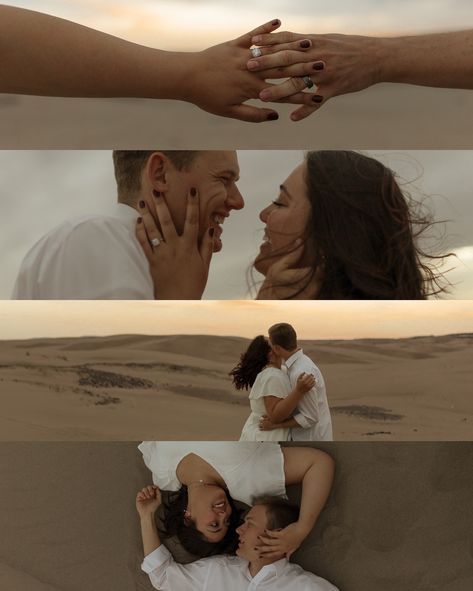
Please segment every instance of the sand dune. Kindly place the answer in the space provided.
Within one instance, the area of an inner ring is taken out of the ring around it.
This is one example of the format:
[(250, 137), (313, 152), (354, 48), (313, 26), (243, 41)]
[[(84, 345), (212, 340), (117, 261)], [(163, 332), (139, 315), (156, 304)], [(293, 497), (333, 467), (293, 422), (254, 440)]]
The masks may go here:
[[(237, 362), (248, 341), (237, 337), (113, 335), (106, 337), (63, 338), (0, 342), (0, 381), (2, 396), (0, 431), (2, 440), (71, 440), (198, 439), (236, 439), (250, 410), (247, 395), (233, 389), (228, 373)], [(301, 342), (304, 349), (320, 367), (326, 379), (336, 440), (473, 440), (473, 402), (471, 391), (473, 334), (403, 339), (368, 339)]]
[(473, 92), (466, 90), (437, 89), (395, 84), (379, 84), (367, 90), (334, 98), (316, 114), (300, 123), (292, 123), (288, 117), (293, 108), (289, 105), (276, 105), (281, 117), (277, 122), (259, 124), (247, 123), (211, 115), (189, 104), (175, 101), (136, 99), (72, 99), (0, 95), (0, 147), (4, 149), (70, 148), (107, 149), (266, 149), (270, 146), (274, 149), (412, 149), (468, 149), (473, 147)]

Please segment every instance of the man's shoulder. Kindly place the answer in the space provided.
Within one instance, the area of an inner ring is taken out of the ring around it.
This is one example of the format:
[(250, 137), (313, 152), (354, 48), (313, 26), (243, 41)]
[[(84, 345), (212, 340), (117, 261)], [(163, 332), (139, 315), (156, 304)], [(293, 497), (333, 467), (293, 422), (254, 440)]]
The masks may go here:
[(292, 582), (292, 585), (295, 591), (299, 591), (299, 589), (306, 591), (340, 591), (333, 584), (319, 576), (309, 571), (304, 570), (301, 566), (293, 563), (291, 563), (289, 568), (286, 573), (288, 580)]

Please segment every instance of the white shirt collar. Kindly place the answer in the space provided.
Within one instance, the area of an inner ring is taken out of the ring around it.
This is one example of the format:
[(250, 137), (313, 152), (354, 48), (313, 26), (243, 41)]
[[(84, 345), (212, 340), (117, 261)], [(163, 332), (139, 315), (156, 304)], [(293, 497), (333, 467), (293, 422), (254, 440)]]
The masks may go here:
[(274, 578), (277, 578), (286, 567), (289, 561), (285, 558), (283, 558), (268, 565), (263, 566), (259, 572), (253, 578), (249, 571), (249, 564), (246, 560), (242, 562), (242, 569), (249, 581), (252, 581), (254, 586), (257, 586), (264, 581), (267, 582)]
[(297, 359), (299, 359), (303, 354), (303, 349), (299, 348), (296, 352), (291, 355), (284, 363), (285, 366), (289, 369)]
[(139, 212), (134, 208), (126, 204), (122, 203), (114, 203), (114, 207), (110, 214), (123, 223), (128, 229), (132, 228), (134, 232), (136, 221), (139, 216)]

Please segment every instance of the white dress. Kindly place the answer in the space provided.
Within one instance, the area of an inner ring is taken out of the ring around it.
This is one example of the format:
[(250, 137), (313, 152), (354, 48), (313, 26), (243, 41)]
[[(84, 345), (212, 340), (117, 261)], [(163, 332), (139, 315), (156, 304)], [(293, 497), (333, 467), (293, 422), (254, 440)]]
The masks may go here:
[(290, 432), (290, 428), (282, 428), (269, 431), (261, 431), (259, 428), (259, 422), (262, 416), (266, 414), (266, 410), (264, 400), (264, 396), (274, 396), (280, 398), (285, 398), (291, 392), (291, 387), (288, 376), (280, 369), (273, 367), (267, 367), (258, 374), (249, 394), (251, 413), (244, 426), (240, 437), (240, 441), (285, 441), (289, 439)]
[(181, 460), (191, 453), (195, 454), (211, 465), (220, 475), (225, 482), (232, 498), (251, 505), (254, 497), (269, 496), (286, 497), (284, 466), (284, 459), (280, 446), (276, 443), (236, 442), (199, 442), (145, 441), (138, 446), (143, 455), (144, 462), (153, 474), (153, 482), (162, 490), (178, 491), (182, 485), (177, 477), (176, 470)]

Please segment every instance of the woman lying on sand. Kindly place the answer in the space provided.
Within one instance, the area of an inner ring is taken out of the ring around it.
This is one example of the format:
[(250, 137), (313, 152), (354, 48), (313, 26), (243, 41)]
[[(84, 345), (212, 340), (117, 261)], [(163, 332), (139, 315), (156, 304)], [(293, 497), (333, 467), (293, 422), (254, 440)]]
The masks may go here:
[[(239, 501), (251, 506), (254, 497), (267, 496), (285, 498), (287, 484), (302, 484), (301, 503), (298, 520), (279, 531), (269, 531), (261, 539), (259, 555), (268, 558), (289, 556), (296, 550), (311, 531), (328, 497), (333, 479), (334, 465), (330, 456), (320, 450), (301, 447), (282, 448), (276, 443), (224, 442), (144, 442), (139, 446), (146, 464), (153, 474), (154, 487), (147, 487), (138, 493), (137, 506), (140, 517), (145, 558), (161, 547), (161, 539), (175, 537), (183, 548), (197, 559), (218, 554), (234, 554), (238, 544), (237, 528), (242, 521), (234, 502)], [(160, 489), (176, 493), (162, 504), (161, 526), (156, 524), (154, 512), (161, 503)], [(161, 581), (163, 574), (160, 565), (159, 576), (156, 569), (155, 582)], [(143, 506), (152, 503), (152, 511), (141, 510)], [(154, 575), (150, 572), (151, 582)]]
[[(278, 197), (260, 213), (260, 219), (265, 225), (264, 240), (252, 266), (265, 277), (257, 295), (260, 299), (423, 299), (443, 292), (442, 275), (435, 272), (434, 262), (446, 257), (429, 255), (420, 247), (420, 239), (432, 225), (430, 219), (418, 213), (419, 205), (401, 191), (393, 172), (376, 159), (351, 151), (330, 150), (309, 152), (303, 161), (281, 185)], [(160, 284), (160, 278), (153, 274), (155, 256), (159, 258), (159, 246), (153, 250), (146, 241), (144, 250), (155, 286)], [(152, 220), (146, 230), (155, 235), (160, 231)], [(169, 274), (177, 265), (168, 252)], [(142, 244), (144, 228), (138, 224), (137, 231)], [(208, 270), (208, 265), (205, 271), (204, 287)], [(183, 274), (182, 261), (179, 267)]]
[[(255, 337), (241, 357), (239, 364), (230, 373), (237, 390), (250, 389), (249, 397), (251, 412), (243, 428), (240, 441), (285, 441), (289, 439), (290, 427), (301, 427), (291, 416), (301, 398), (315, 385), (315, 376), (303, 374), (298, 378), (295, 388), (292, 389), (287, 374), (281, 370), (281, 361), (272, 350), (266, 337), (261, 335)], [(264, 416), (268, 417), (272, 423), (279, 424), (280, 428), (264, 431), (260, 429), (260, 422)]]

